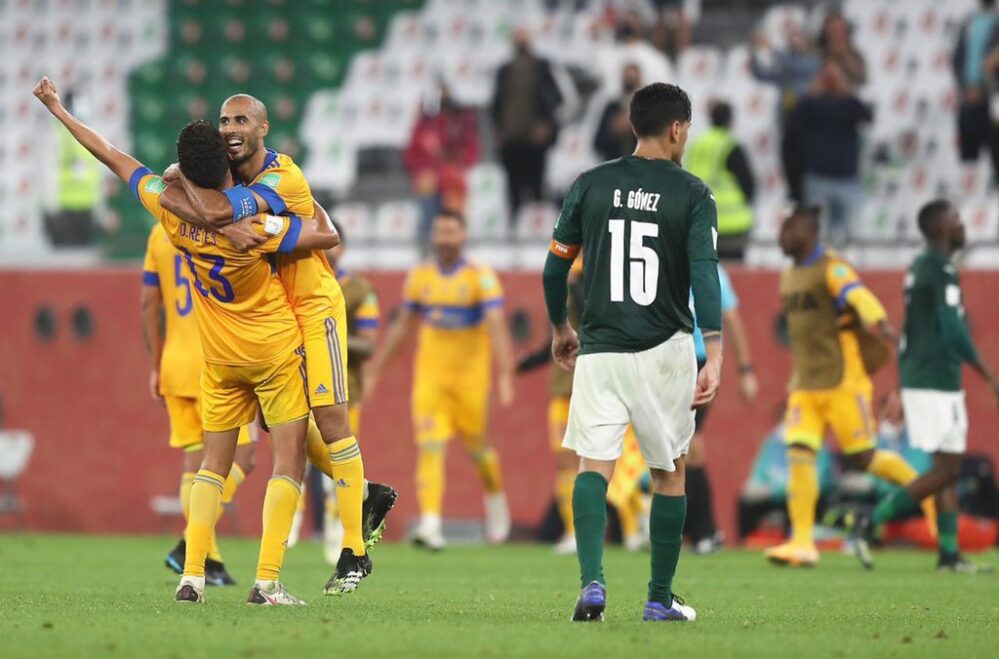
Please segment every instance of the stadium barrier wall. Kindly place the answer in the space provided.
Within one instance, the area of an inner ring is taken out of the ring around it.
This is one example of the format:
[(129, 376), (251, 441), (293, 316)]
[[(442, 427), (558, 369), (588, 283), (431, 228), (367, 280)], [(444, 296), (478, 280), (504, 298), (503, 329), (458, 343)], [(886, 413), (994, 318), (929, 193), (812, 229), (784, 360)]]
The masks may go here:
[[(19, 488), (27, 507), (27, 528), (34, 531), (104, 533), (143, 533), (179, 530), (179, 519), (163, 519), (150, 509), (153, 496), (176, 496), (181, 455), (167, 447), (167, 415), (147, 394), (148, 361), (141, 334), (138, 307), (140, 277), (137, 268), (78, 271), (0, 270), (0, 291), (6, 307), (0, 317), (0, 426), (31, 431), (37, 443)], [(735, 499), (761, 441), (782, 413), (790, 356), (775, 338), (779, 304), (776, 271), (732, 270), (732, 276), (752, 345), (761, 387), (758, 402), (749, 406), (738, 397), (736, 365), (730, 352), (724, 368), (723, 389), (706, 429), (709, 466), (714, 485), (718, 519), (733, 538)], [(508, 409), (493, 408), (490, 429), (501, 458), (514, 521), (521, 526), (536, 526), (551, 501), (554, 462), (547, 431), (547, 371), (542, 369), (519, 378), (515, 405)], [(414, 449), (410, 425), (411, 349), (400, 355), (365, 406), (359, 435), (369, 478), (393, 484), (402, 492), (389, 537), (400, 538), (417, 508), (413, 480)], [(968, 272), (963, 275), (966, 303), (980, 350), (991, 363), (999, 366), (999, 309), (994, 296), (999, 287), (999, 272)], [(524, 273), (502, 273), (509, 314), (525, 313), (530, 337), (517, 345), (519, 354), (546, 341), (547, 333), (539, 275)], [(471, 463), (457, 442), (449, 453), (445, 511), (447, 517), (473, 518), (481, 515), (481, 491)], [(237, 497), (237, 512), (222, 521), (222, 532), (259, 533), (261, 500), (271, 463), (266, 444), (258, 448), (258, 466)], [(993, 441), (995, 409), (985, 387), (969, 372), (970, 449), (999, 457), (999, 443)], [(885, 303), (894, 322), (901, 322), (901, 272), (867, 272), (864, 280)], [(370, 276), (381, 297), (383, 319), (399, 302), (403, 273), (383, 273)], [(877, 377), (879, 395), (892, 385), (896, 376), (892, 367)], [(0, 517), (0, 528), (10, 526)]]

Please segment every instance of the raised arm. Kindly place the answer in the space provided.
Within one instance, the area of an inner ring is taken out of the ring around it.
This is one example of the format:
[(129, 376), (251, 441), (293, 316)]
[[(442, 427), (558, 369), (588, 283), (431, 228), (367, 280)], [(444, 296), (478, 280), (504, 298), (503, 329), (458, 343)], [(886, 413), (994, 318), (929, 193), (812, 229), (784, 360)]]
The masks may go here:
[(33, 89), (33, 93), (52, 115), (64, 125), (78, 142), (122, 180), (128, 183), (132, 174), (142, 166), (134, 157), (119, 150), (100, 135), (71, 115), (62, 104), (56, 84), (47, 77), (43, 77)]

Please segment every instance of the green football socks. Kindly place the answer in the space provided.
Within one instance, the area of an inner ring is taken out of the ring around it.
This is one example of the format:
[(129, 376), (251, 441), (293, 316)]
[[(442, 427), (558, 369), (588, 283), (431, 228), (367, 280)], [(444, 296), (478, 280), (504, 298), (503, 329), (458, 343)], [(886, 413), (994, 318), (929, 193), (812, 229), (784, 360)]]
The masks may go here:
[(687, 500), (685, 496), (672, 496), (653, 494), (650, 517), (651, 564), (651, 577), (648, 594), (649, 601), (659, 602), (668, 608), (672, 603), (672, 581), (675, 574), (682, 543), (682, 533), (685, 521)]
[(572, 500), (578, 558), (580, 564), (582, 588), (593, 581), (606, 584), (602, 569), (603, 547), (607, 521), (606, 498), (608, 484), (602, 475), (596, 472), (587, 471), (579, 473), (576, 477)]

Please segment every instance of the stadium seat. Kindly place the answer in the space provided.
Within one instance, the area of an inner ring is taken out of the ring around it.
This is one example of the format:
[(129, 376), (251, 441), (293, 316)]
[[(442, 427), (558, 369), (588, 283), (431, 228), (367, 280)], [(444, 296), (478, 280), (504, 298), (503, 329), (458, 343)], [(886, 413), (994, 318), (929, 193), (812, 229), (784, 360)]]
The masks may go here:
[(466, 214), (468, 221), (469, 238), (474, 241), (491, 240), (501, 240), (508, 236), (508, 216), (505, 173), (501, 167), (493, 163), (480, 163), (470, 169), (467, 176), (468, 196), (466, 203)]
[(961, 217), (965, 224), (967, 241), (971, 243), (983, 242), (994, 243), (999, 237), (999, 195), (994, 193), (988, 196), (980, 196), (964, 202), (960, 207)]
[(380, 242), (395, 243), (410, 243), (416, 240), (419, 221), (419, 211), (415, 202), (407, 201), (391, 201), (380, 204), (376, 210), (374, 219), (375, 227), (375, 236)]
[(367, 242), (376, 236), (376, 232), (373, 225), (370, 208), (367, 204), (359, 203), (343, 203), (330, 210), (334, 220), (342, 226), (347, 241), (351, 244)]
[(553, 204), (546, 202), (525, 204), (518, 212), (515, 235), (518, 241), (525, 242), (535, 242), (544, 243), (551, 238), (552, 232), (560, 210)]

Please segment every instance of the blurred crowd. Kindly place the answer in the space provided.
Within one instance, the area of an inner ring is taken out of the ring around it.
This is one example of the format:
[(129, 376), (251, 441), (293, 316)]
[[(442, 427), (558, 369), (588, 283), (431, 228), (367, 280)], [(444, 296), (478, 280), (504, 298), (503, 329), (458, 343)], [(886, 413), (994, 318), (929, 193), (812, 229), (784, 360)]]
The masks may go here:
[[(861, 90), (868, 81), (867, 61), (854, 40), (850, 23), (840, 11), (832, 8), (813, 32), (806, 24), (788, 20), (781, 43), (774, 43), (761, 28), (752, 38), (749, 66), (752, 77), (779, 90), (777, 108), (781, 164), (789, 200), (822, 207), (830, 243), (843, 247), (854, 235), (865, 195), (862, 151), (864, 127), (874, 120), (874, 105), (862, 99)], [(596, 60), (590, 102), (602, 105), (591, 146), (602, 161), (631, 154), (635, 143), (626, 114), (633, 91), (652, 81), (672, 79), (677, 58), (690, 43), (697, 2), (654, 0), (644, 7), (604, 12), (602, 28), (614, 31), (614, 44)], [(513, 56), (498, 70), (489, 116), (496, 156), (506, 174), (508, 214), (514, 223), (523, 204), (548, 198), (557, 202), (557, 192), (544, 190), (545, 162), (561, 127), (563, 97), (550, 61), (534, 52), (529, 33), (521, 28), (513, 34)], [(983, 150), (991, 153), (995, 176), (999, 176), (999, 19), (994, 0), (981, 0), (979, 8), (961, 24), (951, 63), (959, 92), (956, 114), (961, 161), (973, 164)], [(756, 187), (752, 148), (740, 144), (732, 133), (733, 109), (719, 89), (718, 98), (709, 100), (710, 128), (698, 134), (687, 147), (685, 166), (710, 184), (719, 202), (720, 250), (724, 257), (741, 259), (754, 222), (753, 204)], [(417, 124), (405, 157), (425, 218), (442, 205), (462, 204), (465, 174), (481, 153), (473, 110), (456, 106), (442, 87), (440, 99)]]

